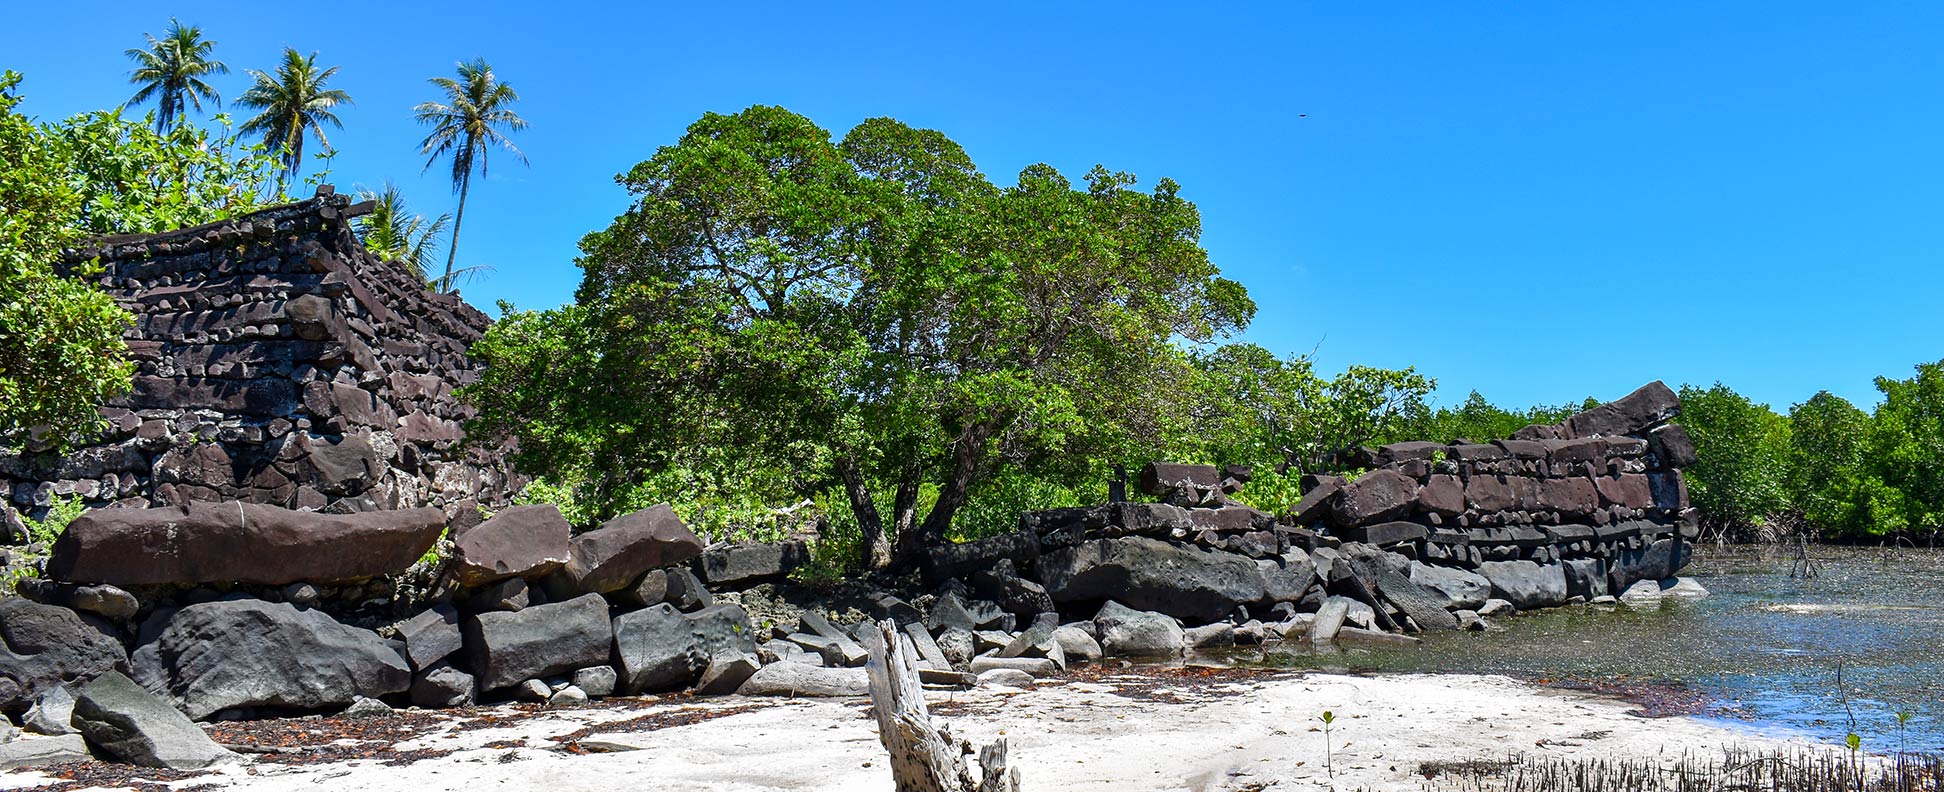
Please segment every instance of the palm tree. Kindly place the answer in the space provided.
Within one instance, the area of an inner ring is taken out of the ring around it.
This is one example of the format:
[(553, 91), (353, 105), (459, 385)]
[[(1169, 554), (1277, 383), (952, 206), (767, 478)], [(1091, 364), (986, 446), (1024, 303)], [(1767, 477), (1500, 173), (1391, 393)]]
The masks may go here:
[(180, 123), (185, 100), (199, 112), (203, 109), (200, 101), (207, 99), (220, 106), (220, 94), (203, 78), (230, 73), (227, 64), (211, 58), (215, 42), (203, 38), (199, 27), (183, 25), (173, 17), (163, 39), (144, 33), (148, 47), (126, 49), (126, 56), (138, 63), (130, 76), (130, 83), (141, 86), (130, 100), (129, 104), (140, 104), (155, 98), (158, 104), (155, 126), (159, 133)]
[(260, 110), (259, 114), (244, 123), (240, 131), (259, 133), (266, 147), (281, 152), (287, 177), (294, 177), (301, 167), (305, 132), (310, 131), (328, 151), (330, 145), (323, 131), (324, 123), (342, 129), (342, 124), (332, 111), (335, 107), (354, 103), (344, 91), (324, 87), (338, 70), (336, 66), (320, 70), (316, 65), (317, 52), (302, 57), (293, 47), (284, 50), (284, 60), (274, 76), (255, 70), (248, 71), (256, 82), (236, 101), (239, 105)]
[(421, 215), (411, 214), (397, 186), (388, 181), (382, 193), (360, 192), (360, 200), (374, 201), (372, 212), (358, 219), (358, 230), (366, 247), (381, 258), (402, 264), (421, 280), (436, 254), (438, 239), (451, 223), (451, 214), (445, 214), (429, 219)]
[(458, 237), (472, 172), (476, 163), (481, 176), (487, 174), (487, 153), (495, 145), (505, 148), (524, 164), (527, 158), (504, 134), (526, 128), (527, 122), (506, 106), (519, 99), (512, 87), (497, 81), (489, 64), (481, 57), (457, 64), (458, 79), (439, 77), (428, 80), (445, 93), (444, 102), (424, 102), (415, 107), (417, 120), (434, 128), (422, 143), (422, 153), (429, 155), (425, 168), (429, 169), (440, 157), (450, 156), (453, 185), (459, 198), (445, 274), (438, 282), (439, 291), (451, 290)]

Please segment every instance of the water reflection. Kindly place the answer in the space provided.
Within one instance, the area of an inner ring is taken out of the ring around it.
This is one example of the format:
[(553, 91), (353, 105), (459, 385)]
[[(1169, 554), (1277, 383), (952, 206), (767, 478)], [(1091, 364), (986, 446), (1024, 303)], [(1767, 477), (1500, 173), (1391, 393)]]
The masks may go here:
[[(1501, 629), (1490, 633), (1429, 634), (1417, 648), (1347, 647), (1326, 655), (1297, 651), (1266, 656), (1265, 663), (1323, 670), (1500, 673), (1537, 678), (1631, 678), (1682, 683), (1713, 696), (1727, 716), (1762, 730), (1839, 740), (1853, 728), (1871, 745), (1886, 750), (1899, 744), (1898, 712), (1911, 715), (1903, 738), (1911, 750), (1944, 750), (1944, 556), (1929, 552), (1819, 548), (1820, 574), (1810, 579), (1790, 578), (1791, 558), (1781, 553), (1702, 552), (1687, 571), (1714, 593), (1701, 601), (1666, 600), (1661, 609), (1570, 608), (1497, 621)], [(1840, 665), (1843, 687), (1835, 684)]]

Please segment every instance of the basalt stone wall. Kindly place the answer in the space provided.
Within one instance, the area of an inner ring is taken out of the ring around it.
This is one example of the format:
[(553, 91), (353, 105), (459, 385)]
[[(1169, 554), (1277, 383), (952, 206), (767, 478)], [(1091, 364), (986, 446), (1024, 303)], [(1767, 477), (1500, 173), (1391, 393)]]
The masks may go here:
[(1232, 499), (1251, 476), (1246, 468), (1154, 463), (1141, 472), (1139, 487), (1159, 502), (1129, 502), (1027, 513), (1018, 534), (930, 549), (924, 569), (933, 582), (960, 580), (1023, 618), (1041, 608), (1083, 618), (1109, 602), (1162, 613), (1191, 626), (1218, 623), (1286, 623), (1305, 614), (1326, 614), (1333, 599), (1363, 626), (1384, 631), (1446, 628), (1472, 624), (1493, 599), (1517, 611), (1618, 597), (1644, 580), (1667, 588), (1688, 559), (1695, 523), (1680, 469), (1694, 461), (1694, 450), (1682, 428), (1668, 422), (1680, 411), (1677, 395), (1658, 382), (1556, 425), (1528, 427), (1512, 439), (1488, 443), (1406, 442), (1351, 452), (1346, 466), (1367, 468), (1355, 477), (1313, 476), (1303, 482), (1305, 497), (1287, 514), (1268, 514)]
[(128, 346), (139, 367), (132, 392), (104, 408), (108, 432), (92, 446), (64, 453), (28, 448), (0, 449), (0, 497), (31, 517), (44, 514), (55, 498), (78, 494), (90, 506), (158, 506), (233, 500), (307, 510), (346, 512), (436, 506), (453, 515), (475, 503), (492, 506), (505, 502), (514, 482), (499, 450), (462, 447), (462, 422), (469, 414), (452, 393), (477, 374), (465, 352), (490, 324), (486, 316), (452, 295), (432, 293), (405, 268), (372, 256), (354, 236), (350, 220), (368, 210), (323, 187), (314, 198), (211, 224), (162, 234), (100, 238), (69, 255), (69, 265), (100, 261), (99, 285), (137, 315)]

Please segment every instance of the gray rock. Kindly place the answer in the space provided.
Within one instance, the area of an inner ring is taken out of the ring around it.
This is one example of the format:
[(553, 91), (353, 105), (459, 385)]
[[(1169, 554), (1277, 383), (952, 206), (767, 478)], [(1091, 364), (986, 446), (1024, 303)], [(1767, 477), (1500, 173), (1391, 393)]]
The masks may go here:
[(351, 719), (358, 719), (388, 717), (395, 714), (391, 707), (383, 702), (376, 699), (361, 696), (355, 699), (352, 704), (340, 713), (340, 717)]
[(1103, 655), (1103, 650), (1098, 641), (1087, 631), (1071, 626), (1062, 626), (1054, 631), (1053, 637), (1059, 644), (1063, 654), (1069, 662), (1091, 662), (1099, 660)]
[(596, 529), (573, 537), (570, 543), (570, 559), (563, 569), (578, 591), (601, 593), (619, 590), (638, 580), (648, 570), (685, 563), (701, 554), (703, 544), (666, 503), (608, 520)]
[(89, 761), (93, 758), (83, 737), (77, 733), (57, 736), (24, 737), (0, 744), (0, 770), (40, 767), (73, 762)]
[(592, 593), (568, 601), (528, 607), (520, 611), (478, 613), (463, 621), (467, 659), (482, 691), (492, 691), (518, 684), (525, 680), (602, 664), (609, 658), (613, 639), (606, 600)]
[(749, 653), (720, 654), (711, 658), (696, 684), (696, 693), (704, 695), (724, 695), (736, 692), (762, 665), (755, 655)]
[(802, 647), (783, 639), (773, 639), (758, 645), (757, 650), (758, 658), (765, 664), (789, 660), (806, 653)]
[(458, 534), (454, 540), (454, 556), (451, 569), (456, 579), (464, 585), (475, 586), (514, 577), (532, 578), (542, 576), (570, 561), (571, 528), (556, 506), (546, 504), (503, 508), (491, 518)]
[(1035, 677), (1026, 671), (1010, 668), (998, 667), (989, 669), (977, 674), (976, 678), (979, 685), (994, 685), (1018, 688), (1025, 688), (1033, 686), (1035, 682)]
[(445, 662), (441, 662), (422, 672), (414, 680), (409, 691), (409, 698), (414, 706), (426, 708), (440, 708), (472, 706), (476, 697), (476, 681), (472, 675)]
[(1659, 582), (1662, 597), (1672, 597), (1686, 599), (1696, 599), (1708, 597), (1711, 593), (1701, 584), (1692, 578), (1683, 577), (1664, 580)]
[(547, 700), (547, 707), (561, 707), (578, 706), (588, 703), (589, 697), (585, 691), (575, 685), (568, 685), (560, 690), (551, 693)]
[(1188, 647), (1198, 649), (1210, 649), (1232, 647), (1236, 645), (1236, 630), (1233, 624), (1225, 622), (1211, 624), (1184, 630), (1184, 641)]
[(868, 694), (868, 676), (863, 668), (824, 668), (787, 662), (764, 666), (749, 677), (737, 691), (740, 695), (761, 696), (823, 697), (840, 697), (863, 696)]
[(1095, 602), (1112, 599), (1137, 609), (1159, 612), (1193, 622), (1213, 622), (1227, 617), (1238, 606), (1263, 601), (1268, 591), (1255, 561), (1243, 556), (1170, 543), (1140, 536), (1093, 540), (1043, 555), (1037, 563), (1037, 575), (1054, 601), (1061, 603)]
[(528, 583), (524, 579), (515, 577), (492, 582), (479, 589), (469, 600), (470, 609), (477, 612), (491, 612), (495, 611), (516, 612), (528, 606), (532, 600)]
[(334, 709), (350, 704), (357, 696), (375, 697), (407, 691), (412, 674), (404, 658), (374, 632), (340, 624), (321, 611), (298, 609), (288, 604), (245, 599), (194, 604), (178, 610), (154, 641), (140, 648), (129, 661), (136, 680), (148, 690), (169, 697), (190, 719), (202, 720), (226, 708), (267, 707), (300, 710)]
[(572, 684), (582, 690), (591, 697), (601, 697), (612, 696), (617, 687), (618, 673), (612, 666), (602, 665), (579, 669), (574, 672)]
[(76, 610), (93, 613), (115, 621), (124, 621), (136, 615), (140, 604), (133, 595), (114, 585), (102, 584), (77, 587), (70, 595), (68, 605)]
[(1369, 629), (1374, 629), (1377, 624), (1376, 614), (1373, 608), (1367, 603), (1354, 599), (1349, 599), (1345, 620), (1346, 625)]
[(45, 735), (57, 735), (77, 733), (71, 722), (74, 705), (74, 698), (66, 686), (54, 686), (43, 692), (25, 714), (22, 723), (28, 730)]
[(1342, 629), (1349, 614), (1350, 608), (1354, 601), (1342, 596), (1331, 596), (1326, 598), (1309, 627), (1307, 634), (1309, 641), (1314, 644), (1331, 643)]
[(1387, 568), (1378, 570), (1375, 576), (1378, 593), (1405, 614), (1422, 630), (1452, 630), (1457, 628), (1456, 620), (1447, 609), (1444, 595), (1414, 582), (1408, 577)]
[[(1689, 562), (1693, 544), (1670, 537), (1653, 541), (1643, 548), (1616, 552), (1609, 569), (1609, 592), (1626, 591), (1634, 582), (1642, 580), (1658, 581), (1673, 577)], [(1649, 523), (1640, 523), (1644, 527), (1653, 525)]]
[(987, 655), (972, 659), (969, 668), (970, 672), (976, 675), (995, 669), (1015, 669), (1039, 677), (1051, 676), (1058, 672), (1058, 667), (1052, 660), (1045, 658), (1034, 658), (1018, 657), (1006, 658)]
[(1305, 592), (1316, 580), (1316, 566), (1307, 553), (1300, 549), (1292, 549), (1279, 558), (1257, 560), (1256, 564), (1265, 584), (1265, 600), (1271, 602), (1294, 602), (1300, 600)]
[(704, 579), (712, 585), (746, 587), (755, 583), (782, 579), (795, 569), (808, 561), (810, 556), (806, 545), (801, 540), (767, 544), (731, 544), (711, 546), (702, 551), (698, 566)]
[(283, 589), (282, 593), (285, 601), (300, 606), (311, 606), (317, 604), (322, 598), (322, 594), (315, 585), (304, 582), (290, 584)]
[(926, 619), (924, 624), (935, 632), (948, 628), (957, 628), (972, 631), (997, 625), (1007, 618), (1007, 613), (996, 604), (985, 600), (966, 600), (956, 592), (948, 592), (938, 597)]
[(1510, 602), (1506, 600), (1493, 598), (1486, 601), (1477, 611), (1478, 615), (1482, 617), (1510, 616), (1516, 613), (1518, 609)]
[(626, 605), (636, 608), (648, 607), (667, 601), (669, 590), (668, 570), (649, 570), (636, 583), (617, 594), (617, 599)]
[(1531, 610), (1562, 605), (1568, 598), (1567, 583), (1564, 568), (1557, 564), (1540, 564), (1530, 561), (1487, 561), (1480, 564), (1480, 573), (1492, 583), (1494, 597), (1506, 600), (1519, 610)]
[(1336, 640), (1340, 642), (1395, 646), (1413, 646), (1420, 643), (1420, 639), (1410, 636), (1382, 631), (1350, 627), (1345, 627), (1337, 633)]
[(630, 694), (684, 687), (694, 683), (713, 657), (756, 653), (756, 644), (746, 614), (740, 606), (731, 604), (713, 606), (691, 614), (682, 614), (666, 602), (656, 606), (617, 617), (613, 622), (615, 653), (619, 660), (620, 690)]
[(554, 692), (549, 684), (539, 679), (527, 679), (514, 686), (514, 696), (518, 699), (531, 702), (544, 703), (551, 699)]
[(685, 568), (674, 568), (662, 572), (666, 589), (663, 601), (672, 605), (684, 612), (694, 612), (715, 604), (714, 597), (702, 582), (692, 572)]
[(937, 643), (942, 653), (953, 666), (961, 666), (969, 662), (977, 653), (977, 637), (970, 629), (954, 626), (943, 629), (937, 636)]
[[(801, 632), (816, 635), (831, 641), (835, 650), (843, 659), (843, 665), (851, 666), (860, 665), (868, 659), (868, 651), (854, 639), (852, 635), (838, 628), (813, 609), (802, 612), (800, 619)], [(832, 658), (827, 655), (826, 662)]]
[(922, 624), (916, 621), (902, 623), (901, 631), (911, 642), (921, 659), (930, 663), (937, 669), (950, 669), (955, 664), (948, 659), (931, 634)]
[(458, 651), (463, 645), (459, 613), (449, 605), (440, 604), (428, 609), (398, 625), (399, 638), (406, 644), (406, 656), (414, 670), (427, 668)]
[(1609, 595), (1609, 579), (1603, 560), (1595, 558), (1564, 559), (1560, 562), (1564, 569), (1569, 597), (1581, 597), (1588, 600)]
[(169, 703), (145, 690), (118, 672), (108, 671), (77, 690), (72, 723), (90, 743), (111, 757), (134, 765), (179, 770), (195, 770), (234, 760), (236, 755), (218, 745), (203, 731)]
[(95, 616), (85, 616), (69, 609), (12, 597), (0, 598), (0, 710), (18, 711), (27, 707), (45, 689), (89, 678), (126, 662), (128, 657), (112, 626)]
[(20, 737), (21, 733), (12, 723), (6, 722), (4, 718), (0, 718), (0, 744), (10, 742)]
[(1619, 595), (1619, 602), (1631, 608), (1640, 609), (1656, 609), (1662, 604), (1662, 591), (1657, 581), (1641, 580), (1633, 583)]
[(1174, 619), (1161, 613), (1136, 610), (1109, 600), (1094, 618), (1103, 654), (1113, 656), (1150, 657), (1169, 657), (1181, 655), (1185, 648), (1185, 639), (1182, 629)]
[(244, 583), (282, 587), (293, 582), (360, 580), (403, 570), (415, 563), (437, 540), (447, 527), (443, 512), (433, 508), (381, 509), (348, 514), (327, 514), (254, 503), (193, 501), (182, 507), (92, 509), (73, 520), (55, 544), (47, 564), (47, 579), (79, 583), (106, 583), (124, 587), (184, 583)]

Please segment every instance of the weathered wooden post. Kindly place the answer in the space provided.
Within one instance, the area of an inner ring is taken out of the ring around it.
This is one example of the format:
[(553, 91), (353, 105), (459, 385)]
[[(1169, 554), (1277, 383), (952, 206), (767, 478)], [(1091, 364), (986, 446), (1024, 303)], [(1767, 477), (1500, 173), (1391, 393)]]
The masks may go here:
[(1008, 768), (1004, 738), (978, 751), (981, 778), (974, 780), (964, 757), (972, 753), (971, 745), (952, 738), (947, 727), (934, 727), (930, 720), (916, 664), (916, 651), (892, 620), (879, 621), (869, 641), (868, 684), (881, 741), (888, 753), (897, 792), (1019, 792), (1018, 770)]

